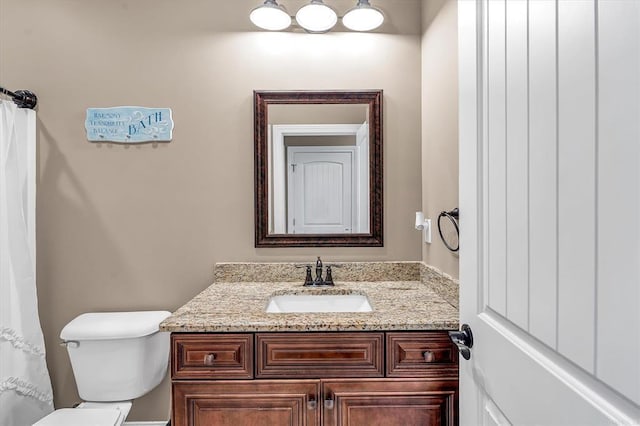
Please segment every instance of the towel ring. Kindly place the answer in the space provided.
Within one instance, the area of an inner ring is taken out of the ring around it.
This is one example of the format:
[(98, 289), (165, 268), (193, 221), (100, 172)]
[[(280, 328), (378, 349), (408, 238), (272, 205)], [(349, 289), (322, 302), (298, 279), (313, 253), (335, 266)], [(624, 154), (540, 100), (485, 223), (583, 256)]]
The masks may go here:
[[(459, 214), (459, 210), (457, 207), (450, 211), (442, 211), (439, 215), (437, 221), (438, 231), (443, 243), (450, 251), (455, 252), (459, 251), (459, 229), (458, 222)], [(441, 225), (443, 218), (447, 219), (453, 224), (456, 234), (456, 238), (457, 242), (455, 244), (448, 242), (443, 234)]]

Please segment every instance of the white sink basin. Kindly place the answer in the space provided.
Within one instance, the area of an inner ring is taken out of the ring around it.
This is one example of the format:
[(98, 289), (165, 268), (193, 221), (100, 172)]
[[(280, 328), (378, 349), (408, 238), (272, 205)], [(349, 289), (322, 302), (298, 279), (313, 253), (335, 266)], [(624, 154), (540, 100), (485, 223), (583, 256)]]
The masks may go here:
[(371, 312), (373, 309), (366, 296), (357, 294), (333, 294), (321, 295), (300, 294), (296, 295), (286, 295), (272, 296), (268, 304), (266, 311), (268, 313), (288, 313), (295, 312), (299, 313), (338, 312)]

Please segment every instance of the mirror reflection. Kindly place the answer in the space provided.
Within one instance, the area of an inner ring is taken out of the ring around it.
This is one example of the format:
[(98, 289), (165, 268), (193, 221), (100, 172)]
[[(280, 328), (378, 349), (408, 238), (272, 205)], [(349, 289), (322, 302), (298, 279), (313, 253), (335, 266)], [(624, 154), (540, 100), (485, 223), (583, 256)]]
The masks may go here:
[(382, 193), (382, 90), (365, 91), (254, 91), (255, 122), (256, 204), (256, 247), (383, 246)]
[(369, 107), (365, 104), (347, 105), (269, 105), (268, 110), (269, 156), (269, 234), (338, 234), (369, 233)]

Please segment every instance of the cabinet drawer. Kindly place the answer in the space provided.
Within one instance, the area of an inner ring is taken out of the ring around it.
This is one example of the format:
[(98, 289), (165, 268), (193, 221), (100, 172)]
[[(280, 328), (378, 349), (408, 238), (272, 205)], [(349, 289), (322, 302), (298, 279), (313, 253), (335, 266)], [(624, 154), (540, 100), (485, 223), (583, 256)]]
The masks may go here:
[(450, 340), (447, 332), (419, 332), (409, 333), (389, 332), (386, 337), (387, 349), (387, 377), (429, 377), (458, 376), (458, 355), (457, 348)]
[(212, 334), (172, 334), (172, 378), (177, 379), (253, 379), (253, 339), (251, 334), (229, 334), (213, 335)]
[(307, 378), (342, 377), (383, 377), (383, 333), (288, 333), (256, 334), (256, 378), (288, 378), (292, 377)]

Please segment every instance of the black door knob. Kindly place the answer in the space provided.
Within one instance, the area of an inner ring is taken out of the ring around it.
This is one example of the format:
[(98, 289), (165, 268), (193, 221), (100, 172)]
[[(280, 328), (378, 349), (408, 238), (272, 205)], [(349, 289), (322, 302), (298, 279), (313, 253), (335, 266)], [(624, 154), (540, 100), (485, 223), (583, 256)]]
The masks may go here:
[(469, 360), (471, 356), (470, 348), (474, 347), (473, 346), (473, 335), (470, 326), (467, 324), (463, 324), (460, 331), (449, 331), (448, 333), (450, 338), (453, 343), (457, 346), (460, 353), (465, 360)]

